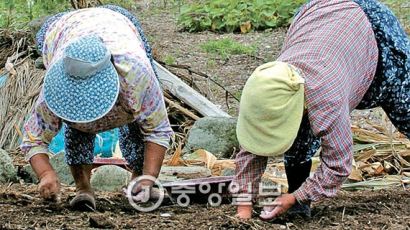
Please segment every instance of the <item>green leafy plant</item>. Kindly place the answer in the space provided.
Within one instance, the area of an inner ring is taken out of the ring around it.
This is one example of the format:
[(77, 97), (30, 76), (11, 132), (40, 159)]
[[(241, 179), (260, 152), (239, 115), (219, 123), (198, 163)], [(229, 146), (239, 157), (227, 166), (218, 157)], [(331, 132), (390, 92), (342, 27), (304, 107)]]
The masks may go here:
[(11, 27), (16, 28), (22, 28), (26, 27), (29, 22), (35, 18), (63, 11), (69, 9), (70, 5), (69, 1), (63, 0), (5, 0), (0, 6), (0, 14), (1, 12), (0, 21), (0, 28), (9, 28)]
[[(0, 28), (18, 28), (16, 29), (26, 28), (29, 22), (34, 19), (39, 17), (51, 15), (59, 12), (63, 12), (71, 9), (71, 5), (69, 0), (2, 0), (0, 4)], [(134, 0), (103, 0), (102, 2), (105, 4), (115, 4), (132, 10), (135, 8), (135, 4)]]
[(245, 54), (246, 55), (254, 55), (256, 52), (256, 47), (254, 46), (249, 46), (235, 41), (229, 38), (225, 38), (223, 39), (215, 40), (211, 40), (204, 43), (200, 45), (201, 50), (203, 50), (203, 51), (211, 54), (218, 55), (224, 60), (229, 59), (231, 55)]
[(178, 19), (178, 23), (181, 28), (190, 32), (194, 32), (208, 30), (219, 32), (233, 32), (238, 31), (245, 33), (254, 30), (261, 30), (288, 25), (297, 9), (307, 0), (297, 0), (293, 1), (281, 0), (222, 0), (206, 0), (187, 4), (181, 8), (181, 12)]
[(176, 60), (174, 56), (170, 55), (166, 55), (164, 58), (164, 63), (167, 65), (174, 65), (176, 62)]

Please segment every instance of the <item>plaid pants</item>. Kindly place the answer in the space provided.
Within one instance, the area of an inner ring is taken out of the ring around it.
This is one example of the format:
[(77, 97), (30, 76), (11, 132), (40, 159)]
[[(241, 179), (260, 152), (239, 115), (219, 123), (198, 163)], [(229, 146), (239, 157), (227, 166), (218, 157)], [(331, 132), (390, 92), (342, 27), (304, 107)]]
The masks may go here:
[[(65, 160), (68, 165), (73, 165), (92, 164), (94, 157), (95, 134), (86, 133), (70, 127), (65, 123)], [(137, 175), (141, 175), (143, 166), (145, 145), (142, 134), (138, 125), (134, 122), (119, 128), (119, 143), (121, 151), (129, 166)]]

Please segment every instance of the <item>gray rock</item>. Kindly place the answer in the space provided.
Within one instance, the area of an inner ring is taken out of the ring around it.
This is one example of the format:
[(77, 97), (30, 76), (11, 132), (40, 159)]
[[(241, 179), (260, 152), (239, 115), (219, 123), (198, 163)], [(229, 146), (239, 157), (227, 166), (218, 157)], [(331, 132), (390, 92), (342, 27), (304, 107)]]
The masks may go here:
[(236, 125), (237, 121), (236, 118), (216, 117), (207, 117), (197, 120), (188, 135), (188, 140), (183, 152), (186, 153), (190, 153), (198, 149), (204, 149), (214, 154), (218, 158), (229, 158), (232, 154), (234, 150), (239, 148), (239, 144), (236, 135)]
[[(65, 163), (64, 156), (64, 152), (62, 152), (55, 155), (50, 158), (50, 162), (53, 168), (56, 172), (59, 178), (61, 183), (68, 185), (74, 185), (74, 179), (71, 174), (71, 172), (69, 166)], [(27, 182), (33, 183), (37, 183), (38, 179), (31, 166), (32, 165), (27, 165), (23, 167), (23, 171), (25, 175), (23, 179)]]
[(94, 189), (98, 191), (108, 191), (115, 192), (120, 191), (122, 187), (127, 185), (130, 181), (131, 173), (124, 169), (120, 167), (112, 165), (107, 165), (99, 167), (95, 170), (91, 177), (91, 184)]
[(33, 20), (28, 24), (29, 27), (35, 38), (35, 34), (39, 31), (41, 27), (48, 18), (50, 18), (50, 16), (42, 16), (44, 17), (40, 17)]
[(41, 57), (40, 57), (36, 59), (34, 64), (37, 69), (43, 69), (45, 70), (46, 68), (44, 64), (43, 58)]
[(159, 182), (161, 183), (165, 183), (177, 181), (183, 180), (183, 178), (179, 178), (176, 176), (168, 175), (164, 174), (160, 174), (158, 177)]
[(233, 168), (226, 168), (221, 171), (221, 176), (234, 176), (235, 174), (235, 169)]
[(17, 171), (13, 164), (12, 158), (9, 155), (5, 150), (1, 149), (0, 150), (0, 183), (6, 183), (10, 182), (17, 181)]
[(69, 185), (74, 185), (74, 179), (72, 176), (69, 166), (66, 164), (65, 159), (64, 152), (60, 152), (62, 153), (59, 153), (50, 158), (50, 162), (56, 172), (59, 177), (61, 183)]

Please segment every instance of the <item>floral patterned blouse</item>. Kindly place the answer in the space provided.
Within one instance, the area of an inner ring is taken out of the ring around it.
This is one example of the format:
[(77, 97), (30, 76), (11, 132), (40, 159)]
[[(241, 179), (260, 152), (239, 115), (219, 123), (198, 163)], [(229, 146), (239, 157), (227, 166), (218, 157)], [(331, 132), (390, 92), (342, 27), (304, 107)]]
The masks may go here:
[(62, 120), (51, 112), (45, 103), (42, 91), (30, 116), (24, 126), (24, 135), (21, 149), (26, 155), (27, 160), (39, 153), (47, 153), (49, 144), (61, 127), (63, 122), (72, 127), (81, 131), (91, 133), (97, 133), (125, 125), (134, 122), (138, 123), (144, 136), (144, 140), (168, 147), (170, 138), (173, 134), (168, 118), (162, 92), (158, 81), (144, 47), (144, 42), (138, 30), (128, 18), (112, 10), (104, 8), (90, 8), (66, 13), (55, 20), (48, 27), (41, 45), (44, 63), (47, 68), (62, 57), (64, 49), (70, 42), (82, 36), (93, 34), (98, 35), (102, 39), (112, 55), (114, 65), (120, 77), (121, 86), (119, 98), (115, 106), (107, 115), (100, 119), (92, 122), (83, 124), (71, 123)]

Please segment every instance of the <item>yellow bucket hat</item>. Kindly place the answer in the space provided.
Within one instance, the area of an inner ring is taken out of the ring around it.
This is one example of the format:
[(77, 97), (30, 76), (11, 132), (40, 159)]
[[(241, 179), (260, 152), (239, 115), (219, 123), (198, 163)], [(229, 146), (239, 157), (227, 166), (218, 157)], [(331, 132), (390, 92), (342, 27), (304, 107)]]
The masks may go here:
[(303, 115), (304, 105), (304, 80), (296, 70), (296, 68), (284, 62), (270, 62), (257, 67), (246, 83), (241, 96), (239, 116), (236, 130), (239, 143), (246, 150), (256, 155), (265, 156), (276, 156), (281, 155), (291, 147), (297, 135)]

